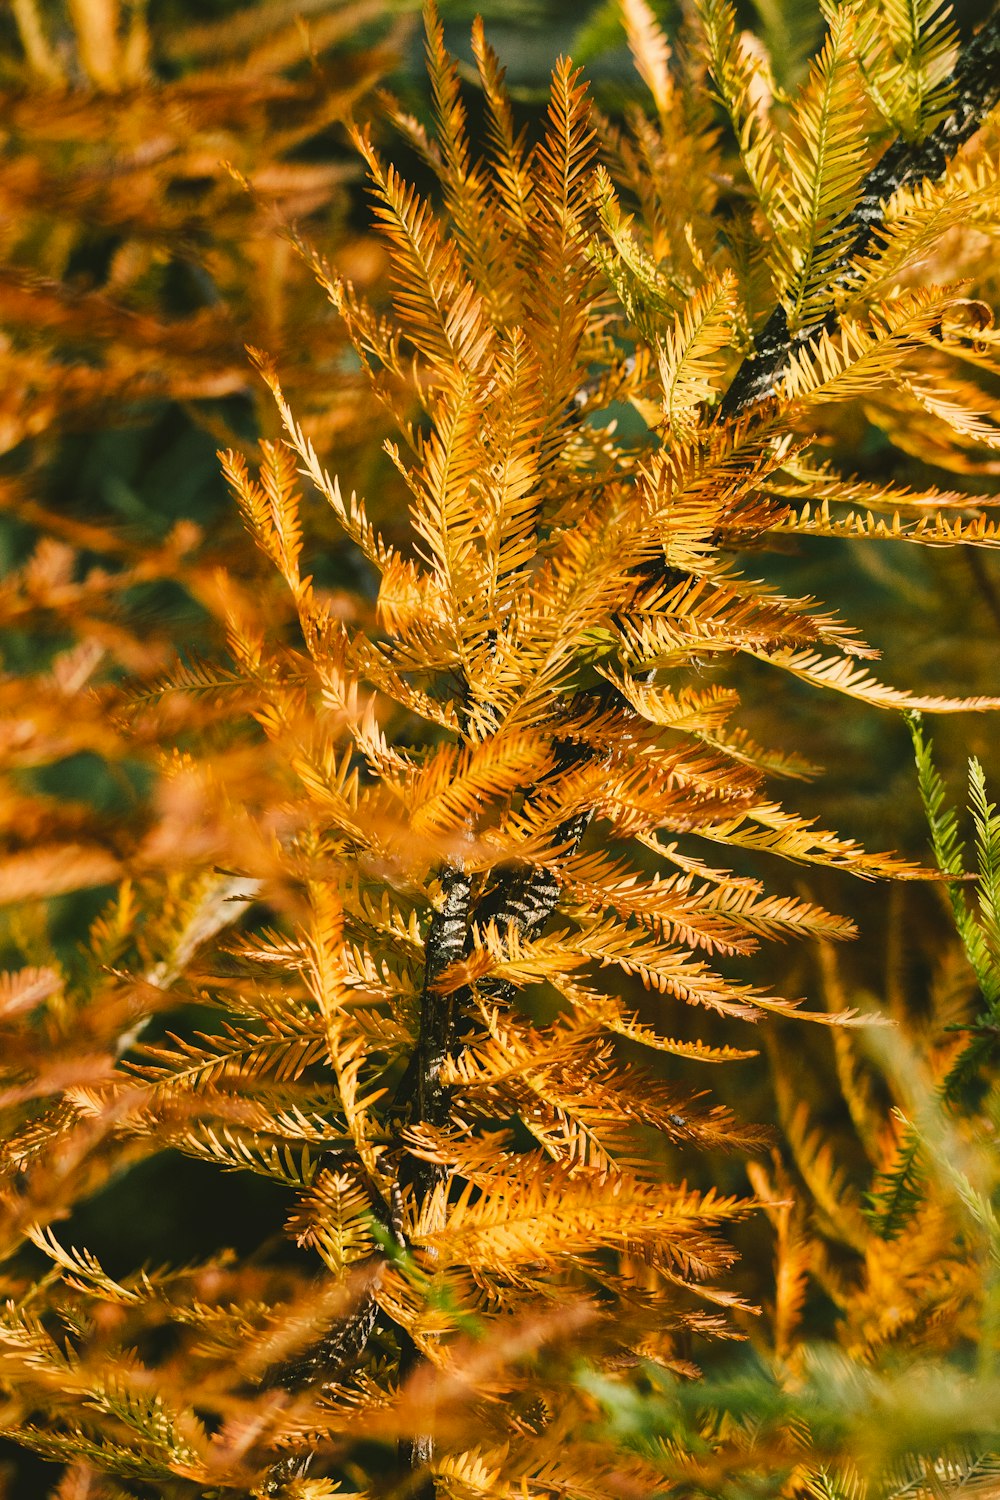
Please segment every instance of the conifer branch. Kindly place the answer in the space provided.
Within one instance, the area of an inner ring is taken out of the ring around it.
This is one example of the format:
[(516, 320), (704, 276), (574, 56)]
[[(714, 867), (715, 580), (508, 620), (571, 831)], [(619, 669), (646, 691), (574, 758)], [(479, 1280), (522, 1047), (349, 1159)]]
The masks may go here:
[[(560, 883), (549, 870), (540, 867), (522, 866), (512, 870), (493, 887), (475, 908), (474, 920), (481, 928), (493, 921), (501, 934), (515, 933), (519, 936), (531, 936), (539, 933), (559, 901)], [(593, 815), (587, 810), (569, 817), (554, 831), (553, 842), (556, 847), (572, 851), (577, 848)], [(554, 775), (560, 775), (592, 757), (593, 752), (588, 748), (572, 742), (557, 743), (557, 757)], [(610, 694), (620, 697), (609, 685), (600, 695), (603, 700)], [(509, 986), (499, 986), (505, 993)]]
[[(444, 1065), (454, 1047), (458, 1004), (455, 993), (439, 994), (437, 986), (445, 970), (464, 956), (469, 934), (471, 899), (471, 879), (460, 869), (451, 865), (442, 876), (442, 901), (431, 921), (426, 942), (426, 957), (423, 990), (421, 995), (419, 1033), (415, 1052), (396, 1096), (396, 1109), (408, 1113), (411, 1123), (443, 1125), (448, 1119), (448, 1094), (440, 1079)], [(433, 1187), (437, 1169), (430, 1163), (415, 1161), (413, 1187), (420, 1197)]]
[[(885, 219), (886, 203), (903, 186), (939, 179), (958, 150), (973, 136), (1000, 101), (1000, 10), (995, 9), (980, 31), (961, 49), (954, 72), (954, 95), (949, 113), (922, 140), (915, 142), (900, 136), (886, 151), (862, 181), (858, 201), (836, 231), (844, 247), (829, 269), (830, 284), (835, 284), (853, 259), (866, 251)], [(837, 322), (831, 313), (823, 322), (790, 333), (784, 305), (776, 306), (756, 340), (755, 352), (743, 360), (719, 407), (719, 419), (734, 419), (770, 395), (794, 355), (813, 345), (820, 334), (834, 331)]]
[[(438, 984), (446, 969), (464, 956), (469, 942), (472, 885), (469, 876), (457, 866), (448, 866), (441, 877), (442, 899), (430, 922), (426, 940), (424, 978), (420, 1001), (419, 1029), (416, 1047), (395, 1094), (394, 1113), (408, 1118), (410, 1125), (444, 1126), (450, 1115), (450, 1094), (442, 1081), (442, 1070), (455, 1049), (457, 1020), (462, 992), (439, 993)], [(433, 1435), (417, 1433), (399, 1442), (399, 1458), (405, 1469), (422, 1476), (411, 1493), (414, 1500), (433, 1500), (435, 1489), (433, 1477), (427, 1470), (435, 1452)], [(425, 1202), (444, 1177), (441, 1165), (408, 1153), (401, 1166), (400, 1181), (411, 1189), (417, 1203)], [(404, 1383), (422, 1363), (420, 1351), (406, 1328), (396, 1328), (400, 1346), (399, 1380)]]
[[(472, 923), (494, 922), (501, 931), (527, 936), (540, 932), (557, 903), (561, 886), (549, 870), (522, 866), (497, 883), (473, 909), (471, 880), (464, 872), (452, 865), (442, 875), (443, 901), (431, 920), (426, 943), (426, 959), (417, 1045), (395, 1095), (394, 1112), (408, 1116), (410, 1125), (446, 1126), (450, 1116), (449, 1092), (440, 1080), (445, 1065), (458, 1049), (457, 1024), (464, 991), (436, 994), (437, 983), (448, 966), (465, 956), (471, 940)], [(434, 1500), (435, 1483), (428, 1469), (434, 1455), (434, 1440), (431, 1434), (418, 1433), (401, 1441), (398, 1453), (403, 1467), (420, 1477), (412, 1500)], [(426, 1200), (443, 1178), (444, 1169), (435, 1162), (409, 1155), (400, 1176), (411, 1188), (418, 1203)], [(422, 1364), (420, 1351), (407, 1330), (399, 1327), (401, 1384)], [(588, 812), (569, 818), (556, 832), (556, 845), (577, 846), (591, 818)], [(557, 771), (567, 769), (589, 753), (576, 744), (567, 744), (557, 760)], [(491, 999), (509, 999), (510, 985), (494, 981), (490, 987)], [(365, 1335), (374, 1327), (374, 1318)], [(339, 1347), (331, 1351), (339, 1357)]]

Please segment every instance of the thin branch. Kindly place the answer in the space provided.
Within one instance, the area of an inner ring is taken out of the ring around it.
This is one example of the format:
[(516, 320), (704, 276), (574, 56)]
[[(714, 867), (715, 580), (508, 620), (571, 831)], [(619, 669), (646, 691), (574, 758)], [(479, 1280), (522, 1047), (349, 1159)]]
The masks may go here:
[[(458, 1018), (462, 1007), (462, 991), (441, 994), (437, 986), (446, 969), (465, 955), (471, 935), (471, 879), (460, 867), (447, 866), (441, 878), (443, 899), (431, 919), (425, 945), (425, 961), (417, 1044), (395, 1093), (391, 1112), (399, 1121), (444, 1126), (450, 1117), (450, 1092), (442, 1081), (443, 1068), (455, 1050)], [(434, 1436), (419, 1432), (399, 1442), (399, 1459), (404, 1469), (416, 1476), (415, 1485), (407, 1490), (410, 1500), (434, 1500), (436, 1486), (429, 1467), (434, 1455)], [(444, 1177), (441, 1165), (406, 1153), (400, 1169), (400, 1185), (411, 1189), (417, 1203), (424, 1202)], [(407, 1329), (397, 1326), (395, 1330), (400, 1347), (399, 1380), (403, 1384), (423, 1362), (420, 1352)]]
[[(449, 866), (442, 877), (443, 901), (431, 920), (427, 938), (424, 983), (421, 996), (420, 1029), (417, 1044), (393, 1100), (393, 1112), (411, 1123), (446, 1125), (450, 1117), (450, 1092), (440, 1079), (445, 1065), (461, 1048), (456, 1030), (467, 991), (459, 990), (443, 995), (437, 992), (438, 980), (449, 965), (465, 956), (470, 946), (472, 923), (495, 922), (500, 930), (526, 935), (540, 931), (557, 904), (560, 886), (555, 877), (547, 870), (522, 865), (503, 877), (473, 910), (471, 899), (471, 881), (463, 871)], [(435, 1453), (432, 1434), (418, 1433), (401, 1441), (399, 1455), (402, 1466), (418, 1478), (408, 1493), (410, 1500), (435, 1500), (435, 1483), (429, 1467)], [(409, 1154), (404, 1160), (399, 1179), (412, 1190), (418, 1202), (425, 1200), (443, 1178), (443, 1169), (435, 1163)], [(396, 1328), (400, 1349), (399, 1377), (401, 1385), (421, 1366), (422, 1356), (406, 1329)], [(577, 845), (592, 815), (585, 812), (565, 821), (556, 831), (556, 844)], [(575, 744), (558, 746), (554, 776), (569, 769), (590, 752)], [(500, 981), (489, 986), (490, 999), (509, 1000), (513, 988)]]
[[(426, 941), (424, 979), (420, 1004), (419, 1032), (416, 1047), (396, 1092), (392, 1113), (407, 1118), (410, 1123), (424, 1123), (439, 1126), (448, 1123), (450, 1098), (441, 1076), (447, 1061), (455, 1049), (457, 1021), (461, 1006), (461, 992), (439, 993), (438, 984), (446, 968), (466, 955), (471, 925), (471, 878), (456, 866), (448, 866), (442, 876), (443, 901), (432, 917)], [(430, 1192), (440, 1178), (440, 1170), (435, 1164), (410, 1156), (410, 1171), (405, 1180), (419, 1198)]]
[[(925, 138), (917, 143), (900, 138), (891, 145), (863, 180), (857, 204), (843, 223), (852, 233), (839, 259), (830, 268), (832, 283), (857, 255), (863, 254), (884, 222), (886, 203), (899, 187), (940, 178), (958, 149), (975, 134), (991, 111), (1000, 103), (1000, 10), (995, 10), (982, 28), (960, 51), (954, 74), (955, 92), (950, 111)], [(831, 316), (822, 323), (790, 334), (783, 305), (776, 306), (757, 338), (755, 352), (742, 362), (717, 411), (720, 420), (734, 419), (773, 393), (774, 387), (796, 352), (811, 344), (822, 331), (832, 331), (836, 322)]]

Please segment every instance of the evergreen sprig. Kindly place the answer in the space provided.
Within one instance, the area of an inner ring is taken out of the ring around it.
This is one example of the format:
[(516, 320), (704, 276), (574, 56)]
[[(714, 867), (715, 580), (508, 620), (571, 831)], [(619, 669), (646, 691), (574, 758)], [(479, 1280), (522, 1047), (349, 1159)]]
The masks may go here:
[[(847, 939), (855, 926), (805, 894), (780, 896), (728, 864), (766, 854), (867, 878), (928, 876), (915, 862), (865, 848), (775, 800), (769, 779), (813, 774), (799, 747), (751, 738), (732, 682), (743, 659), (874, 707), (950, 712), (1000, 707), (1000, 698), (905, 691), (872, 674), (878, 651), (820, 602), (758, 577), (745, 559), (798, 533), (995, 547), (999, 534), (963, 477), (991, 474), (997, 340), (951, 265), (948, 234), (965, 209), (995, 228), (1000, 192), (986, 139), (951, 167), (995, 96), (993, 23), (960, 54), (947, 116), (940, 75), (951, 34), (926, 6), (879, 51), (874, 3), (831, 11), (828, 36), (798, 93), (781, 99), (754, 77), (729, 7), (706, 0), (677, 59), (643, 0), (626, 0), (625, 31), (654, 107), (605, 132), (578, 70), (560, 59), (536, 143), (517, 133), (500, 66), (477, 24), (472, 46), (486, 120), (481, 158), (438, 15), (426, 21), (435, 131), (388, 106), (440, 186), (424, 194), (357, 129), (389, 275), (377, 304), (307, 250), (392, 438), (364, 476), (380, 503), (346, 496), (282, 385), (283, 356), (255, 352), (284, 436), (221, 457), (244, 524), (283, 592), (250, 591), (243, 572), (188, 565), (183, 531), (118, 579), (74, 576), (74, 556), (44, 548), (3, 585), (7, 621), (44, 611), (84, 639), (39, 681), (8, 677), (7, 816), (20, 841), (5, 889), (22, 968), (0, 990), (5, 1041), (2, 1232), (11, 1300), (0, 1321), (5, 1432), (70, 1469), (61, 1483), (182, 1496), (229, 1493), (320, 1500), (347, 1484), (439, 1497), (596, 1496), (676, 1485), (724, 1494), (734, 1461), (795, 1496), (823, 1485), (827, 1453), (842, 1465), (851, 1422), (828, 1438), (829, 1396), (900, 1410), (875, 1364), (900, 1328), (935, 1351), (988, 1300), (955, 1231), (996, 1248), (990, 1192), (946, 1120), (947, 1193), (922, 1195), (913, 1164), (934, 1156), (933, 1112), (879, 1121), (868, 1135), (883, 1235), (865, 1219), (860, 1192), (793, 1086), (794, 1065), (776, 1070), (787, 1144), (803, 1193), (779, 1157), (749, 1165), (756, 1198), (693, 1171), (720, 1152), (759, 1153), (767, 1133), (707, 1097), (688, 1069), (752, 1057), (750, 1025), (781, 1042), (774, 1018), (831, 1028), (853, 1119), (877, 1112), (846, 1052), (872, 1015), (850, 998), (816, 1008), (778, 994), (742, 966), (764, 938)], [(282, 1202), (286, 1254), (118, 1274), (55, 1224), (131, 1166), (166, 1150), (263, 1180)], [(733, 1283), (733, 1228), (758, 1209), (775, 1225), (778, 1253), (767, 1382), (680, 1387), (667, 1441), (621, 1449), (588, 1425), (605, 1385), (567, 1380), (567, 1350), (614, 1384), (622, 1367), (694, 1377), (693, 1340), (744, 1337), (755, 1311)], [(146, 756), (159, 775), (156, 803), (128, 839), (22, 781), (56, 746)], [(110, 598), (139, 577), (182, 576), (227, 634), (225, 661), (152, 661), (134, 627), (115, 630)], [(958, 488), (920, 490), (840, 474), (826, 442), (842, 416), (924, 433)], [(975, 770), (979, 913), (956, 891), (955, 907), (993, 1027), (1000, 824)], [(80, 953), (65, 956), (32, 901), (104, 883), (113, 888)], [(329, 584), (314, 498), (375, 582), (375, 596)], [(938, 862), (956, 887), (962, 852), (928, 753), (917, 743)], [(849, 1346), (836, 1356), (797, 1336), (812, 1279), (839, 1308)], [(88, 691), (105, 640), (142, 680)], [(937, 258), (927, 283), (897, 273), (930, 247)], [(981, 1424), (954, 1420), (941, 1444), (984, 1438)], [(710, 111), (713, 93), (736, 125), (736, 156)], [(827, 1250), (832, 1241), (862, 1268), (852, 1281)]]

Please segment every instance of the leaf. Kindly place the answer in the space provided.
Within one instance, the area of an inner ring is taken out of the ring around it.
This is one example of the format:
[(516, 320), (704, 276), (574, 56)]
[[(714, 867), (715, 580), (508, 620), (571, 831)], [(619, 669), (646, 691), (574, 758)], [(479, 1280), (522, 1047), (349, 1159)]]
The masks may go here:
[(534, 191), (534, 180), (529, 168), (525, 144), (526, 128), (516, 134), (510, 100), (504, 85), (504, 71), (500, 66), (496, 54), (486, 41), (481, 17), (477, 17), (472, 28), (472, 47), (486, 104), (486, 124), (497, 181), (498, 198), (506, 219), (509, 236), (515, 240), (526, 234), (531, 214), (531, 201)]
[(669, 69), (671, 54), (666, 38), (645, 0), (622, 0), (621, 13), (636, 70), (649, 89), (661, 120), (668, 119), (672, 100), (673, 85)]
[(929, 546), (941, 546), (959, 543), (987, 547), (1000, 546), (1000, 523), (981, 516), (970, 518), (929, 515), (903, 519), (898, 511), (886, 519), (853, 511), (838, 515), (832, 512), (828, 500), (814, 508), (808, 504), (787, 516), (774, 527), (774, 531), (830, 537), (851, 537), (880, 540), (904, 541)]
[(776, 133), (771, 119), (766, 85), (761, 77), (761, 60), (751, 49), (750, 39), (738, 33), (735, 8), (726, 0), (700, 0), (698, 10), (704, 30), (706, 53), (720, 101), (729, 113), (737, 138), (741, 158), (761, 213), (774, 232), (778, 231), (782, 206), (780, 183), (782, 166)]
[[(816, 819), (804, 818), (786, 811), (777, 804), (756, 801), (727, 818), (700, 822), (694, 830), (699, 836), (719, 843), (773, 853), (790, 860), (842, 868), (863, 879), (891, 877), (898, 878), (922, 878), (927, 873), (907, 861), (888, 854), (870, 854), (854, 841), (816, 827)], [(641, 839), (659, 852), (665, 852), (657, 840)]]
[(502, 223), (495, 210), (490, 175), (480, 164), (472, 164), (465, 109), (462, 100), (457, 68), (444, 47), (444, 28), (433, 4), (425, 11), (426, 49), (438, 133), (438, 173), (444, 192), (444, 198), (452, 229), (461, 248), (462, 262), (471, 273), (485, 302), (492, 304), (500, 316), (504, 312), (505, 250)]
[(926, 1170), (920, 1158), (920, 1139), (912, 1128), (904, 1120), (898, 1141), (894, 1161), (879, 1175), (869, 1195), (865, 1212), (876, 1232), (886, 1240), (896, 1239), (910, 1227), (914, 1217), (927, 1197)]
[(547, 746), (536, 738), (526, 735), (496, 735), (480, 745), (462, 749), (452, 746), (441, 746), (412, 780), (405, 792), (410, 828), (415, 834), (465, 827), (474, 810), (490, 800), (509, 795), (525, 784), (541, 778), (550, 763)]
[(913, 380), (906, 380), (903, 385), (919, 406), (943, 422), (962, 438), (974, 444), (979, 444), (994, 449), (1000, 447), (1000, 427), (986, 420), (974, 408), (970, 409), (969, 398), (977, 399), (980, 395), (979, 390), (959, 389), (939, 384), (932, 388)]
[(30, 1011), (61, 989), (64, 981), (59, 972), (55, 968), (33, 966), (16, 971), (0, 971), (0, 1020), (5, 1021)]
[(867, 103), (853, 54), (854, 12), (849, 5), (832, 11), (826, 43), (790, 113), (789, 124), (779, 149), (784, 168), (780, 178), (775, 215), (776, 234), (769, 259), (791, 332), (811, 327), (821, 321), (832, 301), (832, 274), (856, 231), (847, 220), (856, 202), (866, 166), (865, 119)]
[(530, 271), (525, 283), (521, 324), (540, 365), (542, 439), (539, 462), (543, 474), (565, 446), (565, 417), (581, 382), (580, 353), (584, 338), (592, 333), (591, 319), (600, 286), (587, 251), (596, 226), (597, 185), (594, 169), (597, 145), (585, 86), (567, 58), (560, 58), (554, 67), (543, 136), (533, 155), (533, 211), (525, 255)]
[(601, 226), (609, 242), (605, 245), (599, 237), (591, 241), (589, 252), (616, 293), (628, 319), (643, 337), (655, 344), (666, 320), (674, 315), (682, 304), (684, 289), (665, 267), (654, 260), (633, 229), (633, 218), (623, 215), (612, 181), (604, 168), (599, 166), (595, 178), (598, 212)]
[(895, 707), (932, 712), (949, 713), (987, 710), (1000, 708), (1000, 697), (976, 696), (958, 699), (913, 694), (881, 684), (862, 667), (858, 667), (845, 658), (825, 658), (818, 652), (808, 650), (798, 651), (781, 648), (773, 652), (764, 652), (750, 648), (749, 653), (817, 686), (827, 687), (878, 707)]
[(927, 334), (953, 299), (953, 293), (943, 288), (926, 288), (913, 292), (905, 292), (875, 309), (866, 321), (842, 317), (835, 336), (824, 331), (792, 354), (779, 386), (781, 397), (792, 402), (802, 401), (807, 407), (817, 402), (855, 399), (872, 395), (873, 388), (892, 379), (899, 368), (912, 359), (920, 340)]
[(977, 897), (982, 935), (989, 957), (989, 965), (994, 977), (992, 984), (984, 985), (984, 994), (989, 1001), (992, 997), (1000, 1007), (1000, 992), (991, 997), (990, 991), (1000, 988), (1000, 814), (995, 803), (989, 800), (983, 768), (978, 759), (974, 757), (969, 762), (970, 805), (974, 821), (979, 879)]
[(262, 442), (263, 463), (261, 467), (259, 484), (250, 480), (245, 460), (231, 450), (219, 455), (226, 475), (253, 535), (263, 549), (282, 573), (293, 592), (298, 593), (302, 584), (298, 564), (302, 538), (299, 517), (299, 498), (295, 489), (294, 457), (288, 446)]
[(333, 1275), (341, 1276), (348, 1266), (370, 1256), (375, 1249), (376, 1243), (372, 1230), (372, 1210), (370, 1197), (361, 1184), (349, 1175), (324, 1169), (313, 1180), (301, 1198), (286, 1227), (299, 1246), (316, 1249)]
[(106, 885), (114, 881), (120, 873), (120, 862), (110, 851), (97, 845), (69, 843), (61, 845), (40, 845), (28, 851), (10, 854), (5, 858), (0, 876), (0, 904), (13, 904), (52, 897), (67, 892)]
[(406, 336), (440, 379), (455, 371), (474, 371), (479, 367), (490, 334), (482, 299), (462, 268), (455, 243), (445, 239), (430, 206), (402, 180), (393, 164), (384, 167), (366, 135), (355, 129), (354, 144), (367, 163), (376, 198), (375, 213), (386, 235), (394, 270), (396, 315)]
[(445, 1265), (459, 1260), (486, 1268), (507, 1264), (514, 1267), (542, 1260), (553, 1264), (574, 1251), (594, 1255), (602, 1247), (639, 1246), (656, 1262), (704, 1280), (727, 1262), (730, 1253), (718, 1244), (713, 1233), (716, 1224), (744, 1216), (749, 1205), (737, 1198), (652, 1187), (617, 1176), (578, 1179), (567, 1168), (532, 1166), (506, 1176), (499, 1173), (488, 1188), (469, 1185), (445, 1209), (445, 1223), (437, 1229), (438, 1204), (428, 1204), (409, 1232), (419, 1247), (436, 1253)]
[(88, 1291), (92, 1289), (106, 1301), (127, 1305), (140, 1300), (141, 1295), (137, 1290), (124, 1286), (106, 1273), (95, 1256), (85, 1250), (65, 1250), (56, 1239), (51, 1229), (36, 1226), (28, 1229), (27, 1236), (39, 1249), (69, 1274), (67, 1283)]
[(925, 135), (947, 109), (954, 93), (953, 72), (959, 37), (950, 5), (938, 0), (890, 0), (876, 4), (867, 0), (857, 8), (856, 42), (869, 95), (885, 120), (908, 140), (918, 140)]
[(737, 298), (736, 280), (732, 273), (727, 272), (706, 284), (675, 319), (672, 328), (664, 333), (659, 352), (658, 364), (664, 392), (663, 405), (665, 418), (672, 429), (681, 437), (689, 437), (698, 424), (698, 409), (703, 403), (714, 404), (718, 394), (716, 383), (724, 364), (718, 357), (721, 351), (732, 346)]

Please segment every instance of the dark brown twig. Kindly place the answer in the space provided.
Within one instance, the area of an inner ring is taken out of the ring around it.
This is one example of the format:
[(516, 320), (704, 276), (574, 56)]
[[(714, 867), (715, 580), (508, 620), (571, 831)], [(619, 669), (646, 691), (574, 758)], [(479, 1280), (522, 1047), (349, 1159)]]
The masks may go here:
[[(1000, 103), (1000, 10), (995, 10), (979, 32), (963, 47), (957, 59), (954, 76), (955, 91), (949, 114), (919, 143), (897, 138), (863, 180), (857, 204), (844, 222), (847, 234), (843, 251), (829, 270), (833, 283), (855, 257), (865, 252), (884, 221), (886, 203), (899, 187), (940, 178), (957, 151), (979, 129), (987, 115)], [(810, 345), (822, 331), (833, 331), (835, 319), (790, 333), (784, 307), (776, 306), (757, 338), (755, 352), (742, 362), (719, 407), (719, 420), (734, 419), (770, 395), (795, 352)]]

